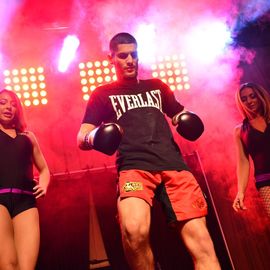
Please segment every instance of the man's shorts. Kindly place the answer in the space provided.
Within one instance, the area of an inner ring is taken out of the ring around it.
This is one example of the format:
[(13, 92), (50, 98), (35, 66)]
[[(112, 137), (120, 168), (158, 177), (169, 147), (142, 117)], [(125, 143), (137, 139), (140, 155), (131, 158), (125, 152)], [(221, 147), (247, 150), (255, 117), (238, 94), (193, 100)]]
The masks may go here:
[(2, 205), (6, 207), (11, 217), (12, 218), (13, 218), (20, 213), (31, 208), (37, 207), (36, 204), (36, 200), (34, 196), (33, 195), (21, 194), (7, 193), (3, 193), (5, 194), (0, 194), (0, 205)]
[(161, 171), (153, 172), (138, 170), (127, 170), (123, 171), (120, 171), (119, 180), (119, 186), (120, 200), (129, 197), (135, 197), (143, 199), (151, 206), (153, 205), (153, 200), (155, 196), (161, 203), (166, 214), (169, 223), (177, 221), (181, 221), (204, 216), (207, 216), (207, 204), (200, 187), (197, 181), (191, 172), (187, 171)]

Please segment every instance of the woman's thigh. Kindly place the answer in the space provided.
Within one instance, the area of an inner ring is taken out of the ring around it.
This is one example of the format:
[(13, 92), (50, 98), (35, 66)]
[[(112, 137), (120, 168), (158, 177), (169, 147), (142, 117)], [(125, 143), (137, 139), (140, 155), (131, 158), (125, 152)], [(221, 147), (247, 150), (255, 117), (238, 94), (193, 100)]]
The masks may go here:
[(8, 211), (6, 207), (0, 204), (0, 257), (0, 269), (4, 269), (9, 265), (16, 265), (17, 261), (16, 255), (16, 251), (14, 243), (14, 239), (13, 228), (12, 220)]
[(262, 202), (268, 216), (269, 218), (270, 216), (270, 186), (266, 186), (259, 188), (259, 192), (261, 199), (262, 197)]
[(20, 213), (13, 218), (14, 234), (15, 244), (17, 252), (18, 259), (19, 265), (21, 270), (28, 269), (34, 269), (37, 260), (39, 249), (40, 240), (39, 217), (38, 211), (35, 207), (24, 211)]

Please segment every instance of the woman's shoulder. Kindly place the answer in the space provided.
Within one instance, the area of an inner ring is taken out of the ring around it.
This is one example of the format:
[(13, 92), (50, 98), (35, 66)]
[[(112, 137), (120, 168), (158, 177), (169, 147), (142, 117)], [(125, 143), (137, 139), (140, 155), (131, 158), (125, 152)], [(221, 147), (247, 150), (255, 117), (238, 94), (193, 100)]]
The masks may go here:
[(239, 131), (244, 128), (246, 128), (249, 124), (249, 122), (247, 118), (244, 118), (242, 122), (236, 125), (234, 129)]
[(234, 135), (238, 137), (239, 137), (243, 126), (243, 123), (241, 123), (237, 124), (234, 128)]
[(31, 136), (33, 135), (33, 132), (28, 130), (25, 130), (17, 133), (20, 135), (29, 136)]
[(26, 130), (17, 134), (28, 137), (31, 141), (33, 143), (35, 143), (36, 139), (36, 138), (33, 132), (28, 130)]
[(240, 130), (241, 130), (241, 129), (243, 125), (243, 123), (238, 123), (234, 128), (235, 131)]

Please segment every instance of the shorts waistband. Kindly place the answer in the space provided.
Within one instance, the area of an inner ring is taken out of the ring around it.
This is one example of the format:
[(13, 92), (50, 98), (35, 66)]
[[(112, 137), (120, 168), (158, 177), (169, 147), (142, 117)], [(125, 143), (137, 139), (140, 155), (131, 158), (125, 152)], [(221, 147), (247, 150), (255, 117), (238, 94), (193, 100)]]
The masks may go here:
[(0, 188), (0, 194), (6, 193), (21, 194), (33, 195), (33, 192), (20, 189), (16, 188)]
[(270, 173), (267, 173), (258, 175), (255, 176), (256, 182), (260, 182), (265, 181), (270, 179)]

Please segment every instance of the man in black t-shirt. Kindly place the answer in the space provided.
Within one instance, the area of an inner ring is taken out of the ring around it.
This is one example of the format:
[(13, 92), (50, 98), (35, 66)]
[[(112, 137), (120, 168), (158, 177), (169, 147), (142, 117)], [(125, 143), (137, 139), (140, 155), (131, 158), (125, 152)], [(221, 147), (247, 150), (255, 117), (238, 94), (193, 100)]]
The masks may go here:
[[(110, 43), (110, 61), (115, 66), (117, 81), (97, 88), (90, 97), (78, 135), (78, 146), (84, 150), (95, 149), (111, 156), (117, 149), (117, 166), (119, 174), (119, 191), (118, 208), (124, 251), (131, 269), (154, 269), (154, 260), (149, 241), (150, 219), (150, 211), (157, 186), (163, 185), (162, 196), (162, 203), (166, 204), (167, 214), (170, 218), (170, 223), (175, 225), (194, 261), (195, 267), (199, 269), (220, 269), (211, 238), (207, 230), (205, 218), (207, 214), (207, 205), (201, 190), (196, 180), (183, 160), (180, 150), (174, 139), (165, 115), (171, 118), (174, 125), (191, 117), (181, 104), (177, 102), (172, 91), (159, 79), (140, 80), (137, 78), (138, 68), (137, 43), (134, 37), (127, 33), (119, 33), (113, 37)], [(198, 137), (203, 132), (201, 128), (196, 135), (193, 139)], [(179, 133), (183, 134), (179, 126)]]

